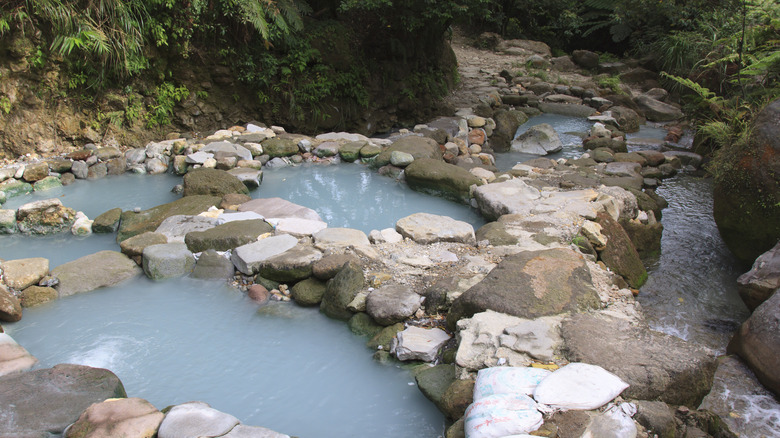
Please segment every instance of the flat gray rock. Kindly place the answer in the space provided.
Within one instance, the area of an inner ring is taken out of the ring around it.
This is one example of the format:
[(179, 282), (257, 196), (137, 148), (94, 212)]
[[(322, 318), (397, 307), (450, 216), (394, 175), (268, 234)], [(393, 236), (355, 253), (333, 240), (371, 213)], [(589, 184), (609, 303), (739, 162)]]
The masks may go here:
[(322, 221), (298, 218), (283, 218), (276, 221), (275, 231), (279, 234), (289, 234), (298, 237), (310, 236), (328, 227), (326, 223)]
[(357, 247), (366, 247), (371, 245), (366, 234), (360, 230), (348, 228), (327, 228), (313, 234), (314, 242), (316, 247), (322, 250), (333, 249), (342, 249), (350, 246)]
[(145, 273), (150, 279), (157, 280), (179, 277), (189, 274), (192, 270), (195, 264), (195, 260), (192, 253), (188, 249), (186, 245), (182, 243), (168, 243), (166, 244), (158, 244), (145, 247), (143, 251), (143, 269)]
[(234, 249), (231, 256), (231, 260), (238, 270), (247, 275), (254, 275), (259, 271), (265, 261), (274, 256), (282, 253), (296, 246), (298, 242), (296, 238), (290, 235), (279, 235), (265, 238), (253, 243), (247, 244)]
[(214, 142), (207, 145), (199, 151), (201, 152), (214, 154), (214, 158), (227, 157), (234, 157), (245, 160), (252, 160), (253, 158), (251, 153), (248, 149), (241, 145), (225, 141), (218, 142)]
[(259, 187), (261, 185), (263, 177), (263, 173), (262, 171), (249, 168), (235, 168), (228, 171), (228, 173), (236, 177), (246, 186), (251, 189)]
[(405, 285), (385, 285), (373, 291), (368, 295), (366, 303), (366, 312), (378, 323), (385, 326), (400, 322), (415, 314), (421, 305), (422, 297)]
[(396, 229), (402, 236), (410, 238), (416, 242), (423, 244), (427, 244), (439, 242), (453, 242), (471, 244), (475, 244), (475, 238), (473, 226), (465, 222), (456, 220), (446, 216), (424, 213), (416, 213), (401, 219), (396, 222)]
[(254, 199), (239, 206), (239, 211), (244, 212), (254, 212), (266, 218), (298, 218), (321, 221), (321, 217), (313, 210), (293, 203), (280, 198), (261, 198), (259, 199)]
[(641, 95), (634, 99), (640, 109), (644, 112), (647, 119), (654, 122), (661, 122), (677, 120), (683, 117), (682, 111), (676, 107), (659, 101), (645, 95)]
[(219, 221), (215, 218), (202, 216), (180, 215), (175, 215), (167, 218), (156, 228), (155, 232), (163, 235), (168, 239), (168, 243), (185, 243), (185, 238), (188, 233), (205, 231), (214, 228)]
[(239, 420), (235, 417), (212, 408), (208, 404), (201, 402), (189, 402), (175, 406), (167, 413), (158, 430), (158, 438), (181, 438), (204, 437), (220, 437), (226, 434), (239, 424)]
[(397, 334), (395, 347), (394, 351), (397, 358), (402, 361), (414, 360), (418, 360), (426, 362), (431, 362), (435, 359), (439, 349), (450, 340), (450, 336), (444, 331), (438, 328), (427, 329), (414, 326), (410, 326)]
[(531, 127), (524, 133), (513, 140), (510, 147), (512, 151), (538, 155), (545, 155), (557, 152), (561, 150), (563, 145), (560, 139), (552, 126), (544, 123)]
[(23, 436), (37, 433), (42, 435), (46, 433), (59, 434), (69, 425), (77, 420), (81, 414), (92, 404), (111, 398), (122, 398), (126, 396), (122, 383), (111, 371), (79, 365), (63, 364), (54, 367), (0, 377), (0, 404), (2, 408), (0, 418), (0, 431), (8, 436)]
[(56, 287), (61, 297), (69, 296), (78, 293), (91, 291), (103, 287), (115, 286), (142, 273), (141, 268), (127, 256), (119, 252), (106, 250), (91, 255), (85, 256), (52, 269), (51, 275), (59, 279), (59, 283)]
[(0, 263), (0, 271), (2, 271), (5, 283), (10, 287), (18, 290), (22, 290), (32, 285), (37, 284), (39, 280), (48, 274), (49, 270), (49, 260), (45, 258), (30, 258), (10, 260)]

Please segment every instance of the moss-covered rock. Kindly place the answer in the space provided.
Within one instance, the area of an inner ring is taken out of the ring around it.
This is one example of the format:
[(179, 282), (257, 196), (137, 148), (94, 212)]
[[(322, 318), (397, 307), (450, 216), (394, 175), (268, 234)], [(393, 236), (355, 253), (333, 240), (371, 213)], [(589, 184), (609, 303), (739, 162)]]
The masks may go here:
[(364, 274), (361, 267), (355, 264), (349, 263), (331, 280), (328, 282), (327, 287), (320, 306), (320, 310), (326, 315), (332, 318), (346, 321), (352, 317), (352, 313), (347, 307), (354, 299), (363, 287), (365, 282)]
[(383, 326), (378, 324), (367, 314), (363, 312), (360, 312), (353, 315), (348, 322), (348, 326), (351, 332), (356, 335), (372, 338), (383, 329)]
[(291, 296), (294, 301), (300, 305), (305, 306), (314, 306), (319, 305), (325, 293), (327, 287), (325, 283), (314, 278), (307, 278), (295, 284), (291, 289)]
[(269, 139), (262, 142), (264, 152), (272, 158), (281, 157), (286, 157), (296, 155), (299, 151), (297, 143), (294, 139), (275, 137), (270, 139)]
[(394, 151), (403, 152), (407, 153), (413, 156), (415, 160), (424, 158), (428, 158), (438, 160), (442, 160), (442, 152), (437, 143), (431, 138), (416, 136), (407, 136), (399, 139), (392, 143), (389, 147), (378, 154), (371, 165), (377, 168), (390, 164), (391, 156)]
[(447, 163), (439, 159), (419, 158), (406, 167), (405, 172), (407, 184), (414, 190), (428, 194), (441, 197), (463, 203), (468, 203), (470, 198), (470, 186), (476, 184), (481, 184), (481, 180), (462, 167)]
[(234, 221), (225, 223), (204, 231), (193, 231), (185, 235), (185, 242), (190, 251), (194, 253), (201, 252), (209, 249), (213, 249), (219, 251), (226, 251), (256, 241), (259, 236), (273, 231), (273, 227), (263, 220), (259, 219), (254, 220)]
[(183, 178), (183, 197), (198, 195), (223, 196), (230, 193), (248, 194), (248, 190), (246, 186), (240, 179), (226, 171), (215, 169), (201, 168), (188, 172)]
[(94, 219), (92, 226), (92, 231), (95, 233), (112, 233), (117, 231), (122, 213), (121, 208), (114, 208), (103, 213)]
[(635, 288), (641, 287), (647, 279), (648, 275), (646, 270), (637, 251), (628, 235), (621, 225), (610, 216), (603, 212), (598, 214), (597, 218), (597, 222), (602, 228), (602, 234), (607, 237), (608, 242), (606, 248), (598, 253), (600, 258), (612, 271), (625, 278), (629, 285)]
[(130, 237), (149, 231), (155, 231), (160, 224), (168, 217), (176, 215), (196, 215), (207, 210), (209, 207), (216, 206), (220, 201), (222, 197), (201, 195), (185, 197), (170, 203), (164, 204), (136, 213), (132, 211), (126, 211), (122, 213), (120, 225), (117, 234), (117, 242), (121, 242)]

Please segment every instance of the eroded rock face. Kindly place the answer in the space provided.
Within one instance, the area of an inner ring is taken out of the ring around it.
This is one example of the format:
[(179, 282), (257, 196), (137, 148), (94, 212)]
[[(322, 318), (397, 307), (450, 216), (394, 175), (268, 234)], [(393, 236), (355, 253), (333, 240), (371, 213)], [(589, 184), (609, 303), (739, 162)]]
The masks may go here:
[(748, 320), (744, 322), (729, 344), (727, 351), (738, 355), (744, 359), (761, 383), (778, 396), (780, 396), (780, 350), (780, 294), (775, 292), (770, 298), (756, 308)]
[(711, 388), (717, 360), (703, 348), (675, 337), (651, 330), (643, 326), (632, 326), (628, 321), (609, 316), (594, 314), (576, 314), (564, 321), (561, 328), (566, 358), (572, 362), (583, 362), (600, 366), (616, 375), (629, 384), (629, 388), (623, 393), (625, 397), (646, 400), (660, 400), (673, 405), (697, 406)]
[(532, 318), (569, 312), (577, 312), (598, 307), (601, 303), (592, 284), (590, 272), (581, 254), (567, 249), (558, 248), (538, 251), (528, 251), (506, 257), (484, 279), (461, 295), (454, 301), (447, 318), (448, 327), (453, 330), (458, 320), (470, 317), (476, 313), (490, 310), (524, 318)]
[(42, 434), (47, 432), (59, 434), (70, 424), (76, 421), (82, 413), (92, 404), (112, 398), (122, 398), (126, 396), (122, 383), (111, 371), (79, 365), (63, 364), (51, 368), (10, 375), (0, 378), (0, 404), (3, 408), (4, 415), (0, 415), (0, 430), (7, 434), (19, 436), (36, 433)]

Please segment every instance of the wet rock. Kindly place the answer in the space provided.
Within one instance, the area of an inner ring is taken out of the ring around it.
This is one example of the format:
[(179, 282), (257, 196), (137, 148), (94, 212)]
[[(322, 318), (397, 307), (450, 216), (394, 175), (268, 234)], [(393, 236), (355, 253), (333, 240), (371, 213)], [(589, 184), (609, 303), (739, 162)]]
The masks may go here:
[(17, 297), (4, 285), (0, 284), (0, 321), (7, 322), (15, 322), (21, 320), (22, 316), (22, 307)]
[(146, 232), (127, 239), (120, 243), (120, 248), (121, 252), (137, 262), (140, 266), (144, 248), (151, 245), (168, 243), (168, 239), (164, 234), (153, 232)]
[(548, 124), (539, 124), (531, 127), (525, 132), (512, 141), (511, 148), (512, 151), (539, 155), (545, 155), (560, 151), (563, 145), (555, 130)]
[(440, 242), (453, 242), (471, 244), (475, 243), (474, 229), (471, 225), (465, 222), (455, 220), (449, 217), (426, 213), (417, 213), (398, 220), (396, 223), (396, 229), (400, 234), (413, 240), (418, 243), (425, 244)]
[(450, 336), (444, 331), (438, 328), (427, 329), (414, 326), (410, 326), (396, 335), (393, 350), (396, 357), (402, 361), (418, 360), (426, 362), (432, 362), (436, 357), (440, 348), (450, 340)]
[(376, 156), (372, 165), (375, 167), (381, 167), (390, 164), (390, 159), (393, 152), (397, 151), (410, 154), (416, 160), (427, 158), (438, 160), (442, 159), (442, 153), (438, 145), (435, 140), (426, 137), (414, 136), (406, 136), (397, 140), (386, 149)]
[(157, 437), (162, 438), (209, 437), (219, 437), (226, 434), (239, 424), (239, 420), (231, 415), (219, 411), (212, 408), (207, 404), (202, 402), (188, 402), (173, 407), (165, 416), (160, 425)]
[(470, 379), (464, 380), (455, 380), (447, 389), (442, 397), (442, 411), (447, 417), (452, 419), (463, 417), (468, 406), (472, 403), (475, 381)]
[(217, 226), (218, 219), (210, 216), (203, 216), (199, 215), (195, 216), (187, 215), (174, 215), (167, 218), (156, 228), (155, 232), (165, 235), (169, 243), (185, 243), (186, 235), (190, 233), (206, 231), (210, 230)]
[(291, 296), (294, 301), (300, 305), (305, 306), (314, 306), (319, 305), (325, 293), (327, 287), (325, 283), (314, 278), (307, 278), (295, 284), (291, 289)]
[(268, 302), (271, 296), (271, 294), (267, 288), (262, 285), (258, 284), (252, 284), (247, 290), (247, 296), (254, 301), (261, 304), (264, 304)]
[(453, 200), (457, 202), (468, 203), (470, 187), (475, 184), (480, 184), (480, 180), (463, 168), (443, 161), (439, 159), (420, 158), (411, 163), (405, 170), (406, 181), (410, 188), (416, 191)]
[(0, 376), (16, 373), (28, 370), (39, 361), (34, 357), (25, 349), (17, 343), (7, 334), (0, 332)]
[(363, 147), (368, 143), (364, 141), (356, 141), (347, 143), (341, 146), (339, 153), (342, 159), (347, 162), (353, 162), (360, 158), (360, 152)]
[(30, 286), (38, 283), (49, 271), (49, 263), (48, 259), (42, 258), (27, 258), (23, 259), (11, 260), (0, 263), (0, 271), (2, 271), (5, 282), (9, 287), (19, 290), (22, 290)]
[(443, 411), (443, 399), (447, 390), (456, 379), (456, 367), (450, 363), (446, 365), (437, 365), (429, 368), (425, 368), (421, 371), (415, 373), (415, 380), (418, 387), (425, 397), (435, 404), (440, 411)]
[(54, 367), (0, 377), (0, 405), (5, 415), (0, 416), (0, 430), (11, 436), (20, 436), (50, 433), (59, 434), (69, 425), (77, 420), (81, 414), (92, 404), (108, 399), (126, 397), (125, 391), (120, 381), (111, 371), (79, 365), (63, 364)]
[(207, 196), (190, 196), (137, 213), (130, 211), (123, 212), (119, 229), (117, 233), (117, 242), (121, 242), (130, 237), (149, 231), (155, 231), (166, 218), (176, 215), (196, 215), (219, 203), (222, 198), (213, 196)]
[(203, 231), (192, 231), (187, 233), (184, 240), (189, 250), (195, 253), (204, 251), (208, 249), (214, 249), (218, 251), (225, 251), (257, 241), (258, 237), (264, 234), (273, 232), (273, 227), (263, 220), (253, 220), (231, 221)]
[(242, 212), (254, 212), (266, 218), (298, 218), (316, 221), (322, 221), (321, 217), (313, 210), (290, 202), (280, 198), (262, 198), (255, 199), (240, 205), (238, 210)]
[(60, 180), (60, 179), (55, 176), (48, 176), (36, 182), (33, 185), (33, 191), (38, 192), (49, 190), (55, 188), (62, 187), (63, 185)]
[(318, 279), (325, 281), (334, 277), (343, 268), (346, 263), (353, 263), (358, 266), (360, 265), (360, 261), (358, 257), (352, 254), (334, 254), (330, 255), (327, 255), (313, 264), (312, 269), (313, 275)]
[(661, 250), (661, 240), (663, 232), (663, 225), (659, 222), (645, 224), (638, 220), (635, 219), (631, 220), (621, 220), (619, 223), (625, 231), (633, 244), (640, 258), (659, 254)]
[(110, 160), (106, 162), (107, 172), (108, 175), (120, 175), (124, 174), (127, 168), (127, 160), (123, 157), (119, 157)]
[(228, 210), (238, 210), (238, 206), (251, 200), (252, 198), (245, 194), (232, 193), (224, 195), (218, 207), (219, 209)]
[(358, 312), (351, 317), (347, 323), (350, 330), (354, 335), (371, 338), (379, 333), (384, 327), (378, 324), (368, 315), (362, 312)]
[(142, 272), (136, 263), (122, 253), (107, 250), (95, 253), (58, 266), (51, 270), (51, 275), (59, 279), (59, 283), (56, 288), (60, 297), (69, 296), (78, 293), (86, 292), (103, 287), (114, 286), (138, 275)]
[(22, 307), (32, 307), (57, 299), (58, 294), (55, 288), (43, 286), (30, 286), (23, 290), (20, 296), (20, 299)]
[(780, 376), (777, 371), (780, 367), (780, 293), (775, 292), (772, 296), (756, 308), (748, 319), (742, 325), (729, 343), (727, 351), (731, 354), (738, 354), (753, 371), (760, 382), (776, 395), (780, 397)]
[(106, 163), (97, 163), (92, 165), (88, 168), (87, 175), (87, 180), (94, 180), (101, 179), (106, 177), (108, 173), (108, 169)]
[(395, 340), (397, 334), (405, 329), (404, 324), (400, 323), (383, 328), (369, 340), (366, 344), (367, 347), (372, 350), (381, 350), (386, 352), (390, 352), (391, 345)]
[(538, 107), (538, 109), (545, 113), (558, 114), (566, 116), (587, 118), (597, 112), (596, 109), (586, 105), (561, 103), (545, 102), (541, 102)]
[(658, 122), (664, 122), (677, 120), (683, 117), (681, 110), (675, 106), (664, 103), (645, 95), (640, 95), (634, 99), (636, 103), (643, 112), (649, 121)]
[(510, 149), (511, 143), (519, 126), (526, 122), (529, 118), (523, 112), (515, 110), (506, 110), (500, 109), (495, 112), (493, 117), (496, 123), (496, 126), (490, 139), (490, 144), (493, 150), (497, 152), (505, 152)]
[(262, 263), (260, 268), (259, 273), (265, 278), (284, 283), (288, 282), (293, 283), (311, 277), (312, 273), (312, 264), (322, 258), (322, 252), (309, 245), (298, 245), (277, 255), (271, 256)]
[(676, 337), (653, 331), (644, 326), (634, 326), (627, 321), (610, 316), (593, 314), (576, 314), (564, 321), (561, 327), (565, 356), (570, 362), (582, 362), (600, 366), (616, 375), (631, 386), (623, 392), (624, 397), (645, 400), (660, 400), (670, 404), (692, 406), (697, 406), (710, 389), (716, 366), (715, 358), (704, 348)]
[(594, 150), (602, 148), (607, 148), (616, 153), (619, 152), (627, 153), (627, 146), (625, 141), (609, 138), (594, 138), (590, 139), (586, 139), (583, 144), (583, 148), (587, 150)]
[(248, 194), (248, 190), (244, 183), (235, 176), (223, 170), (200, 168), (189, 172), (183, 177), (183, 183), (184, 187), (183, 196), (187, 197), (195, 195), (223, 196), (230, 193)]
[(528, 251), (506, 257), (481, 281), (461, 295), (454, 301), (447, 318), (448, 329), (454, 329), (458, 320), (489, 310), (525, 318), (532, 318), (569, 312), (577, 312), (599, 307), (600, 301), (591, 280), (590, 272), (581, 254), (570, 250), (560, 248), (540, 251)]
[(147, 246), (143, 251), (143, 270), (148, 277), (153, 280), (161, 280), (183, 276), (189, 274), (192, 270), (195, 264), (195, 260), (192, 253), (188, 250), (186, 245), (181, 243), (167, 243)]
[(95, 219), (92, 224), (92, 233), (113, 233), (117, 231), (119, 227), (119, 224), (122, 212), (121, 208), (114, 208), (103, 213), (97, 217)]
[(13, 234), (17, 232), (16, 210), (4, 210), (0, 209), (0, 234)]
[(13, 178), (0, 182), (0, 192), (3, 192), (8, 199), (13, 197), (31, 193), (33, 190), (33, 186), (25, 182), (20, 181)]
[(261, 185), (263, 177), (263, 173), (262, 171), (250, 168), (245, 168), (241, 167), (243, 168), (238, 168), (229, 170), (228, 173), (236, 177), (249, 189), (253, 189), (258, 187)]
[(206, 279), (229, 279), (233, 277), (235, 272), (235, 268), (232, 262), (227, 258), (219, 254), (214, 249), (210, 249), (202, 252), (196, 263), (191, 275), (193, 278)]
[(147, 401), (139, 398), (123, 398), (121, 399), (111, 399), (92, 405), (84, 411), (76, 422), (68, 428), (65, 438), (108, 438), (112, 437), (143, 438), (155, 436), (157, 430), (165, 415)]
[(255, 242), (240, 246), (234, 249), (231, 256), (231, 260), (238, 270), (247, 275), (253, 275), (257, 274), (265, 261), (274, 256), (282, 253), (296, 246), (298, 241), (295, 237), (288, 235), (280, 235), (265, 238)]
[(639, 115), (633, 109), (618, 105), (610, 108), (609, 113), (615, 120), (619, 129), (626, 133), (638, 132), (640, 125), (645, 122), (644, 118)]
[(760, 256), (756, 259), (750, 271), (742, 275), (737, 279), (738, 285), (738, 289), (740, 296), (751, 311), (769, 298), (775, 291), (780, 290), (780, 242), (773, 248)]
[(366, 312), (379, 324), (386, 326), (401, 322), (415, 314), (421, 305), (422, 297), (416, 293), (407, 286), (401, 285), (387, 285), (379, 288), (371, 292), (368, 296), (366, 303)]
[(20, 231), (25, 234), (38, 234), (47, 235), (62, 232), (70, 229), (76, 218), (76, 212), (70, 208), (64, 207), (58, 198), (44, 200), (31, 202), (20, 206), (17, 212), (17, 225)]
[(631, 240), (626, 232), (621, 225), (608, 215), (604, 213), (599, 213), (597, 222), (602, 228), (602, 233), (607, 237), (608, 243), (605, 249), (599, 252), (599, 256), (606, 266), (619, 275), (625, 278), (632, 287), (637, 288), (641, 287), (647, 279), (647, 271), (642, 262)]
[(322, 299), (320, 310), (326, 315), (332, 318), (346, 321), (352, 317), (352, 312), (347, 308), (364, 286), (365, 280), (363, 272), (359, 266), (350, 263), (345, 265), (337, 275), (333, 279), (328, 282), (326, 291)]

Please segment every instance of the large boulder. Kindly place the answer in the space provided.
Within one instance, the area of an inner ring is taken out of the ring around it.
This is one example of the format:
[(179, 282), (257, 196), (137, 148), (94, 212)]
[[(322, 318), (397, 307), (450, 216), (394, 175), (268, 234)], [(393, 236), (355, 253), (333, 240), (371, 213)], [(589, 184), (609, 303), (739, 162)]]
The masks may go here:
[(407, 286), (403, 285), (385, 285), (371, 292), (368, 296), (366, 302), (366, 312), (379, 324), (386, 326), (401, 322), (415, 314), (415, 312), (421, 307), (422, 297)]
[(511, 151), (539, 155), (545, 155), (557, 152), (561, 150), (563, 145), (560, 139), (552, 126), (548, 124), (544, 123), (531, 127), (525, 132), (512, 141), (511, 146)]
[(126, 239), (148, 231), (155, 231), (166, 218), (176, 215), (196, 215), (209, 209), (210, 207), (218, 205), (221, 201), (221, 197), (201, 195), (202, 196), (188, 196), (170, 203), (164, 204), (136, 213), (132, 211), (126, 211), (122, 213), (121, 221), (119, 229), (117, 233), (117, 242), (121, 242)]
[(452, 364), (441, 364), (431, 367), (427, 367), (420, 371), (415, 373), (415, 380), (420, 391), (442, 411), (442, 403), (445, 392), (456, 379), (456, 366)]
[(109, 438), (113, 437), (134, 438), (149, 438), (154, 436), (165, 415), (147, 401), (139, 398), (120, 398), (107, 400), (92, 405), (84, 411), (76, 422), (68, 428), (65, 438)]
[(629, 321), (611, 316), (590, 313), (573, 315), (562, 323), (561, 330), (566, 358), (572, 362), (582, 362), (600, 366), (616, 375), (630, 385), (623, 394), (627, 398), (646, 400), (659, 399), (667, 403), (677, 405), (698, 406), (711, 387), (716, 366), (716, 358), (704, 347), (684, 341), (679, 338), (650, 330), (645, 326), (632, 325)]
[(601, 232), (607, 239), (607, 243), (606, 248), (599, 252), (599, 257), (606, 266), (616, 273), (624, 277), (631, 286), (635, 288), (641, 287), (647, 279), (648, 275), (646, 270), (632, 241), (622, 226), (610, 216), (605, 213), (598, 213), (597, 223), (602, 227)]
[(372, 165), (376, 167), (381, 167), (390, 164), (390, 159), (393, 152), (397, 151), (410, 154), (415, 160), (423, 158), (427, 158), (441, 160), (442, 156), (442, 152), (435, 140), (425, 137), (411, 135), (403, 137), (397, 140), (375, 158)]
[(188, 172), (183, 178), (183, 196), (204, 195), (217, 196), (221, 197), (232, 193), (247, 194), (248, 190), (245, 184), (237, 177), (223, 170), (205, 168), (201, 168)]
[(201, 253), (194, 267), (191, 275), (193, 278), (206, 279), (230, 279), (234, 276), (235, 270), (233, 263), (227, 258), (219, 254), (212, 248)]
[(114, 208), (103, 213), (94, 219), (92, 226), (93, 233), (112, 233), (118, 230), (122, 212), (121, 208)]
[(22, 290), (30, 286), (38, 283), (40, 279), (47, 275), (49, 271), (49, 263), (48, 259), (42, 258), (28, 258), (24, 259), (11, 260), (0, 263), (0, 271), (2, 271), (5, 283), (13, 289)]
[(728, 353), (737, 354), (742, 357), (755, 374), (759, 381), (776, 395), (780, 397), (780, 351), (780, 293), (775, 292), (772, 296), (754, 310), (751, 316), (742, 325), (728, 345)]
[(195, 260), (193, 254), (188, 250), (186, 245), (181, 243), (167, 243), (147, 246), (143, 251), (143, 270), (148, 277), (153, 280), (161, 280), (183, 276), (189, 274), (192, 270), (195, 264)]
[(196, 231), (190, 232), (185, 235), (185, 242), (190, 251), (195, 253), (204, 251), (208, 249), (214, 249), (218, 251), (226, 251), (256, 241), (259, 236), (264, 234), (273, 232), (273, 226), (262, 220), (257, 219), (255, 220), (233, 221), (225, 223), (204, 231)]
[(255, 242), (240, 246), (234, 249), (231, 256), (231, 260), (238, 270), (247, 275), (253, 275), (258, 273), (267, 260), (288, 250), (296, 246), (298, 241), (295, 237), (288, 235), (279, 235), (265, 238)]
[(462, 203), (468, 203), (470, 198), (470, 186), (480, 184), (480, 180), (466, 169), (437, 159), (421, 158), (415, 160), (404, 169), (407, 184), (414, 190), (434, 196), (438, 196)]
[(0, 431), (8, 436), (48, 436), (47, 434), (61, 434), (67, 426), (78, 420), (79, 416), (92, 404), (113, 398), (127, 397), (122, 383), (111, 371), (79, 365), (62, 364), (54, 367), (0, 377), (0, 403), (3, 415), (0, 415)]
[(36, 201), (25, 204), (19, 207), (16, 217), (19, 231), (25, 234), (40, 234), (44, 235), (58, 233), (70, 230), (76, 218), (76, 213), (73, 209), (63, 206), (61, 201), (56, 198), (44, 200)]
[(772, 248), (780, 239), (780, 158), (780, 99), (776, 99), (762, 110), (755, 120), (749, 146), (736, 151), (729, 159), (729, 167), (716, 181), (714, 189), (714, 215), (720, 235), (734, 255), (744, 262), (751, 263), (761, 254)]
[(233, 416), (219, 411), (202, 402), (188, 402), (173, 407), (165, 416), (159, 428), (157, 437), (162, 438), (209, 437), (220, 437), (225, 435), (239, 424), (239, 420)]
[(475, 244), (475, 238), (473, 226), (465, 222), (456, 220), (446, 216), (442, 216), (428, 213), (416, 213), (400, 219), (396, 223), (396, 230), (403, 236), (422, 244), (429, 244), (439, 242), (453, 242), (471, 244)]
[(346, 321), (351, 318), (353, 313), (348, 309), (348, 305), (354, 300), (357, 295), (364, 287), (365, 279), (362, 269), (359, 265), (348, 262), (339, 272), (336, 276), (327, 283), (327, 287), (322, 299), (320, 306), (320, 310), (326, 315), (332, 318)]
[(538, 251), (527, 251), (506, 257), (481, 281), (459, 296), (453, 303), (447, 318), (448, 329), (454, 330), (458, 320), (489, 310), (525, 318), (532, 318), (569, 312), (577, 312), (599, 307), (600, 301), (592, 282), (590, 272), (582, 255), (569, 249), (558, 248)]
[(299, 152), (299, 148), (295, 140), (288, 138), (273, 137), (275, 138), (268, 139), (262, 142), (263, 151), (272, 158), (281, 157), (285, 157), (295, 155)]
[(742, 275), (737, 279), (738, 285), (738, 289), (740, 296), (751, 311), (769, 298), (775, 291), (780, 290), (780, 241), (775, 247), (758, 257), (754, 263), (750, 271)]
[(645, 95), (640, 95), (635, 98), (635, 102), (644, 113), (647, 119), (654, 122), (665, 122), (677, 120), (683, 117), (682, 111), (678, 108), (674, 106), (654, 99)]
[(56, 288), (61, 298), (78, 293), (91, 291), (103, 287), (107, 287), (116, 285), (140, 274), (141, 270), (135, 262), (123, 254), (115, 251), (104, 250), (75, 260), (56, 267), (51, 271), (51, 275), (59, 279), (59, 283)]
[(519, 127), (528, 120), (528, 116), (520, 110), (506, 110), (500, 109), (494, 112), (493, 119), (495, 120), (496, 126), (490, 139), (491, 148), (496, 152), (506, 152), (510, 150), (511, 144)]

